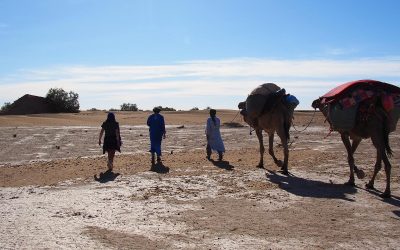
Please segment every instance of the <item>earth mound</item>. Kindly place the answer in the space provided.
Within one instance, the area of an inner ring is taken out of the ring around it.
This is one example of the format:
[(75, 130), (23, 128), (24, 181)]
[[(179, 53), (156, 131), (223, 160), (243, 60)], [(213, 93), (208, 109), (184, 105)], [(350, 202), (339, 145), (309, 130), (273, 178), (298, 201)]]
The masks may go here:
[(55, 107), (45, 98), (28, 94), (26, 94), (20, 98), (13, 103), (8, 110), (5, 111), (0, 113), (2, 115), (25, 115), (29, 114), (50, 113), (55, 113), (56, 111)]

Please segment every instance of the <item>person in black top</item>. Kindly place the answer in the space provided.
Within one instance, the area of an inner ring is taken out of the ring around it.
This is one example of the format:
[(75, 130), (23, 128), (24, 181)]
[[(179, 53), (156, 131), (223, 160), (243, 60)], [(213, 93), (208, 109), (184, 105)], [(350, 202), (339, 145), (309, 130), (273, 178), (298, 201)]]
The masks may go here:
[(105, 134), (104, 138), (103, 149), (103, 155), (107, 150), (108, 156), (108, 170), (112, 171), (113, 167), (113, 163), (115, 152), (115, 151), (119, 151), (120, 153), (121, 142), (120, 131), (118, 122), (116, 122), (115, 115), (112, 113), (108, 113), (107, 118), (107, 119), (101, 126), (101, 130), (99, 136), (99, 145), (101, 145), (101, 141), (103, 134)]

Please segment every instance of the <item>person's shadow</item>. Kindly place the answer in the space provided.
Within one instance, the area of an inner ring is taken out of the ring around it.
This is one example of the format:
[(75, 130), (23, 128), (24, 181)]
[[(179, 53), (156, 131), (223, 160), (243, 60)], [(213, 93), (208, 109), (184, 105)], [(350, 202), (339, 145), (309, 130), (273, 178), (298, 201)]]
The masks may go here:
[(101, 183), (105, 183), (111, 181), (113, 181), (121, 174), (112, 172), (112, 170), (107, 170), (106, 172), (102, 172), (98, 175), (100, 176), (98, 178), (97, 175), (94, 175), (95, 182), (96, 181), (97, 181)]
[(164, 174), (169, 173), (170, 168), (166, 166), (161, 162), (157, 162), (159, 163), (153, 164), (152, 165), (150, 169), (150, 171), (156, 172), (157, 173)]
[(224, 169), (230, 171), (234, 169), (234, 166), (232, 165), (227, 161), (222, 160), (220, 161), (216, 161), (212, 159), (210, 159), (210, 162), (215, 166), (219, 168)]
[(266, 176), (267, 180), (278, 185), (282, 189), (295, 195), (305, 197), (322, 198), (337, 199), (341, 199), (349, 201), (355, 201), (345, 195), (349, 194), (355, 194), (357, 191), (356, 187), (342, 184), (325, 183), (321, 181), (305, 179), (300, 177), (294, 176), (293, 174), (285, 175), (280, 175), (275, 172), (270, 170), (266, 170)]

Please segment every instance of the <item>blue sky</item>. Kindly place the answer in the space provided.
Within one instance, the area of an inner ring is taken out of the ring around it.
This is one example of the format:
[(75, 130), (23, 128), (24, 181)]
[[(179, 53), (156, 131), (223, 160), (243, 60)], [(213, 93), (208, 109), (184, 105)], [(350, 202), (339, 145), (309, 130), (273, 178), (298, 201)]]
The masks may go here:
[(244, 100), (252, 89), (265, 82), (274, 82), (296, 96), (300, 101), (299, 109), (310, 109), (311, 101), (339, 84), (358, 79), (374, 79), (400, 85), (400, 14), (400, 0), (337, 0), (333, 1), (309, 0), (202, 0), (114, 1), (96, 0), (0, 0), (0, 104), (13, 101), (27, 93), (44, 96), (51, 87), (59, 87), (80, 94), (81, 109), (98, 108), (102, 109), (117, 108), (123, 103), (136, 103), (140, 108), (149, 109), (157, 105), (174, 107), (178, 109), (203, 108), (207, 107), (236, 109), (238, 102)]

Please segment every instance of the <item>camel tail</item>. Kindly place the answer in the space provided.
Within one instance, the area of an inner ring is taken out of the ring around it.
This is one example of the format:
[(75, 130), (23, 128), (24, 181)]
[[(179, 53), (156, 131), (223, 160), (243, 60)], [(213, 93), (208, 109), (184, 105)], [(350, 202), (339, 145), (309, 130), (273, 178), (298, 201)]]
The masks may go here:
[(389, 144), (389, 132), (390, 134), (389, 122), (390, 122), (387, 116), (384, 116), (383, 121), (383, 136), (385, 148), (387, 154), (390, 158), (393, 154), (393, 152)]

